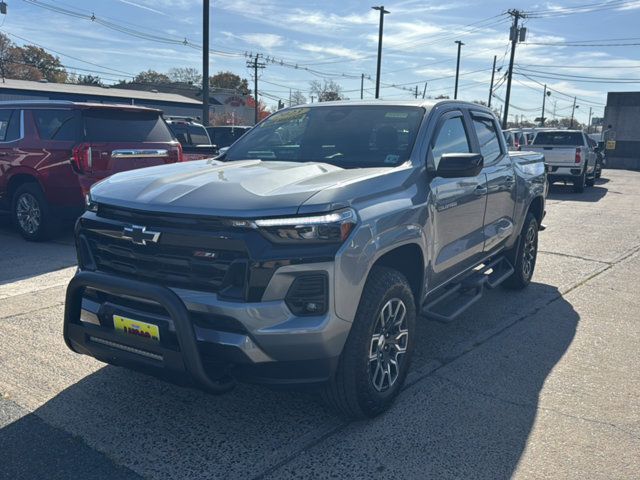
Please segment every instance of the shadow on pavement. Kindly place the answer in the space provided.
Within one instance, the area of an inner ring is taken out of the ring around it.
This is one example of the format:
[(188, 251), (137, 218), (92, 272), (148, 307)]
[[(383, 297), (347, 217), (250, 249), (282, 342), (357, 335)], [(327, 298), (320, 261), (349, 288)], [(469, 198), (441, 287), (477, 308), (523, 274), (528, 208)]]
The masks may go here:
[(566, 200), (586, 202), (597, 202), (603, 198), (607, 194), (608, 190), (605, 186), (599, 186), (606, 182), (601, 183), (597, 181), (596, 185), (592, 187), (586, 187), (583, 193), (575, 193), (571, 184), (566, 185), (559, 183), (551, 185), (547, 197), (550, 200)]
[(15, 281), (33, 277), (75, 265), (77, 261), (72, 233), (73, 229), (65, 225), (54, 239), (44, 242), (29, 242), (23, 239), (15, 229), (9, 220), (8, 215), (0, 216), (0, 286)]
[[(551, 285), (533, 284), (527, 290), (507, 295), (499, 291), (460, 321), (445, 325), (420, 321), (416, 370), (434, 358), (446, 365), (415, 380), (404, 391), (390, 412), (377, 419), (352, 423), (342, 430), (344, 422), (325, 409), (312, 394), (272, 390), (243, 384), (227, 395), (211, 396), (192, 389), (178, 387), (117, 367), (107, 366), (82, 379), (40, 407), (35, 414), (49, 424), (73, 434), (117, 463), (132, 468), (147, 478), (251, 478), (289, 458), (293, 459), (274, 473), (275, 477), (323, 478), (328, 477), (387, 478), (392, 471), (395, 478), (507, 478), (512, 475), (525, 448), (535, 420), (539, 395), (546, 379), (573, 340), (579, 316)], [(30, 472), (24, 478), (51, 478), (60, 449), (53, 445), (54, 458), (46, 442), (34, 442), (30, 414), (0, 430), (0, 446), (10, 441), (13, 448), (0, 450), (0, 463), (5, 472)], [(93, 462), (78, 462), (77, 478), (99, 478), (88, 469)], [(338, 433), (311, 447), (300, 457), (299, 450), (339, 428)], [(30, 460), (49, 457), (53, 463)], [(10, 453), (24, 451), (25, 457)]]

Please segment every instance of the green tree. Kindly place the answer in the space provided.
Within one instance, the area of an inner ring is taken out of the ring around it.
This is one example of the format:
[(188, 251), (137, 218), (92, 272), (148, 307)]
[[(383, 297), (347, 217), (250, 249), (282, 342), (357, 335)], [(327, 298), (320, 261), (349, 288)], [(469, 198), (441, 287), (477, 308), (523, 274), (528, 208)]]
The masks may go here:
[(323, 84), (316, 80), (310, 82), (310, 95), (318, 98), (318, 102), (334, 101), (346, 99), (342, 92), (342, 87), (337, 83), (332, 80), (324, 80), (324, 83)]
[(291, 97), (291, 101), (289, 106), (292, 106), (299, 105), (307, 103), (307, 100), (303, 93), (300, 90), (296, 90), (292, 92)]
[(185, 83), (194, 85), (198, 85), (202, 83), (202, 76), (196, 68), (188, 67), (176, 67), (168, 70), (167, 75), (172, 82), (181, 83)]
[(76, 80), (75, 83), (80, 85), (101, 86), (103, 85), (103, 81), (102, 83), (100, 76), (89, 75), (91, 74), (87, 75), (79, 75)]
[(229, 71), (222, 71), (209, 78), (209, 83), (211, 87), (216, 88), (233, 90), (244, 95), (249, 94), (251, 91), (248, 84), (248, 80), (241, 77)]
[(32, 45), (27, 45), (19, 49), (19, 57), (26, 66), (30, 66), (36, 69), (43, 76), (41, 77), (51, 82), (65, 82), (67, 78), (67, 74), (58, 57), (52, 55), (42, 48)]
[(132, 81), (132, 83), (145, 83), (154, 84), (171, 83), (171, 80), (168, 75), (149, 69), (149, 70), (141, 72), (136, 75)]

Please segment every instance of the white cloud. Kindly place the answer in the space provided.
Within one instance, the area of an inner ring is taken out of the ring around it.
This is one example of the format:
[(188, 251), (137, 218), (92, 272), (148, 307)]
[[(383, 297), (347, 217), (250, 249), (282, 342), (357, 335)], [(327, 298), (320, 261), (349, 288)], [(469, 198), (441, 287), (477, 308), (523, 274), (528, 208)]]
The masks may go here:
[(359, 52), (343, 47), (337, 46), (325, 46), (313, 44), (300, 44), (299, 48), (306, 51), (314, 53), (320, 53), (338, 57), (341, 57), (351, 59), (357, 59), (362, 58), (363, 54)]
[(253, 33), (249, 34), (238, 35), (242, 39), (243, 39), (246, 43), (262, 47), (269, 50), (284, 44), (284, 38), (279, 35), (274, 34), (262, 33)]
[(162, 15), (167, 16), (167, 14), (161, 11), (146, 5), (129, 0), (116, 0), (121, 3), (135, 7), (139, 9), (145, 10), (148, 11)]

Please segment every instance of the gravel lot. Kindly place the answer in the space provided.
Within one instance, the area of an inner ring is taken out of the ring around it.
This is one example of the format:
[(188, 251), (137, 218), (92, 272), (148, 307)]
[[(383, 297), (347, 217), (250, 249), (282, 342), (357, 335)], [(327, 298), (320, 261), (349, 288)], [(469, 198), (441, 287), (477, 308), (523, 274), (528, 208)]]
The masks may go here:
[(10, 229), (7, 217), (0, 217), (0, 479), (267, 478), (640, 478), (640, 172), (605, 170), (602, 181), (582, 195), (558, 184), (551, 189), (534, 283), (523, 292), (492, 291), (470, 312), (448, 326), (424, 319), (419, 324), (417, 350), (406, 388), (390, 412), (374, 420), (348, 423), (332, 414), (313, 395), (241, 385), (231, 393), (218, 397), (168, 384), (70, 352), (64, 344), (61, 333), (65, 285), (74, 272), (75, 254), (70, 232), (52, 243), (28, 244)]

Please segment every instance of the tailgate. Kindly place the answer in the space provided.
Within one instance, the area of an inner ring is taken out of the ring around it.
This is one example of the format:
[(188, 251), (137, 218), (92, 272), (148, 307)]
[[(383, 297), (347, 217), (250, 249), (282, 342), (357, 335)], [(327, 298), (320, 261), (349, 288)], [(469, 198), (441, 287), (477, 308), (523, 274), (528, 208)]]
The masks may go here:
[(98, 172), (109, 172), (109, 174), (140, 168), (160, 165), (177, 161), (178, 155), (178, 146), (164, 143), (143, 144), (139, 143), (91, 143), (93, 162), (93, 171)]
[(576, 155), (576, 146), (541, 145), (527, 147), (528, 150), (544, 154), (546, 164), (562, 166), (575, 165)]
[(83, 147), (88, 155), (91, 170), (100, 175), (110, 175), (118, 172), (179, 161), (180, 148), (157, 110), (140, 110), (109, 107), (111, 108), (92, 108), (82, 111), (83, 125)]

